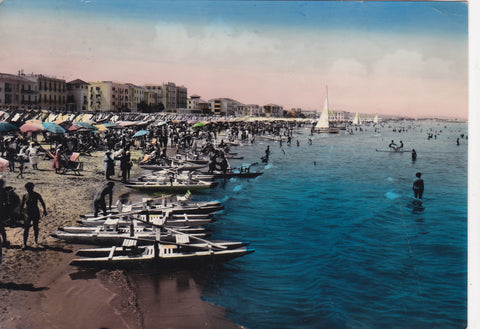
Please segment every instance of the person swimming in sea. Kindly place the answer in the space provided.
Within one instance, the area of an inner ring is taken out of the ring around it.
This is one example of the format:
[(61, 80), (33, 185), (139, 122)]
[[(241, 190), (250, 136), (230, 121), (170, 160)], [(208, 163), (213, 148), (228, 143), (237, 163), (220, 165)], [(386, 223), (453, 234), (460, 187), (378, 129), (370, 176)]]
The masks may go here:
[(417, 153), (416, 153), (415, 149), (412, 149), (412, 161), (416, 161), (417, 157)]

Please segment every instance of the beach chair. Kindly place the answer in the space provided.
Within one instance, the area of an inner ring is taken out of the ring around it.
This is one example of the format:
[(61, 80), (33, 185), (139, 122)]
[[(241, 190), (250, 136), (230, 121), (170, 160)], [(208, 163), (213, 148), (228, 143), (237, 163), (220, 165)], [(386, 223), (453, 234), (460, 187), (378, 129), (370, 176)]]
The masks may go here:
[(65, 173), (69, 171), (73, 171), (75, 175), (81, 175), (80, 172), (83, 168), (83, 163), (79, 161), (79, 159), (80, 153), (74, 152), (70, 157), (66, 157), (68, 156), (62, 154), (62, 162), (63, 172)]

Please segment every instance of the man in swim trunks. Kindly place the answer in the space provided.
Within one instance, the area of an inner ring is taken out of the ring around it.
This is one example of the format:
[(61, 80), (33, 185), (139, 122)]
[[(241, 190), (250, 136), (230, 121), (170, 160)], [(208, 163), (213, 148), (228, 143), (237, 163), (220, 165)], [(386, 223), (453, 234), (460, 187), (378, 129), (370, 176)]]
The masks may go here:
[(43, 199), (40, 194), (34, 191), (34, 185), (31, 181), (24, 185), (28, 193), (23, 196), (21, 207), (21, 209), (25, 209), (26, 214), (24, 228), (24, 237), (23, 248), (26, 248), (30, 226), (33, 224), (35, 244), (38, 244), (39, 226), (40, 214), (40, 210), (38, 206), (38, 203), (42, 204), (44, 217), (47, 215), (46, 207)]

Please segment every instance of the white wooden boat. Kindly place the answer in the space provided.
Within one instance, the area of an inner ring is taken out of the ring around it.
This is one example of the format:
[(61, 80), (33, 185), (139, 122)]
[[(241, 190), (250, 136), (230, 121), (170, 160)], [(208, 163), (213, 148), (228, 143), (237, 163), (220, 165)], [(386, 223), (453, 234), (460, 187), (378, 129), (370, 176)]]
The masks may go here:
[[(139, 241), (139, 245), (151, 244), (158, 240), (174, 242), (176, 241), (176, 234), (172, 234), (165, 232), (158, 234), (156, 229), (146, 228), (140, 228), (136, 227), (132, 235), (130, 229), (126, 228), (112, 231), (108, 231), (100, 230), (92, 232), (79, 232), (75, 233), (58, 230), (50, 236), (64, 241), (67, 243), (78, 244), (118, 246), (122, 244), (125, 239), (136, 239)], [(188, 234), (194, 237), (198, 237), (200, 238), (207, 237), (208, 233), (198, 233)]]
[(254, 250), (244, 246), (232, 249), (202, 248), (180, 245), (171, 245), (156, 243), (151, 245), (136, 247), (118, 247), (114, 246), (105, 250), (98, 251), (94, 257), (90, 257), (74, 259), (69, 264), (73, 266), (92, 268), (138, 268), (144, 266), (148, 267), (153, 266), (157, 267), (188, 266), (202, 266), (213, 263), (225, 262), (254, 252)]
[(150, 193), (156, 192), (177, 193), (184, 193), (188, 191), (199, 191), (215, 187), (218, 183), (214, 182), (196, 181), (190, 181), (192, 182), (185, 181), (173, 180), (172, 182), (168, 181), (161, 182), (157, 181), (145, 181), (147, 182), (136, 181), (125, 184), (125, 186), (131, 188), (145, 192)]

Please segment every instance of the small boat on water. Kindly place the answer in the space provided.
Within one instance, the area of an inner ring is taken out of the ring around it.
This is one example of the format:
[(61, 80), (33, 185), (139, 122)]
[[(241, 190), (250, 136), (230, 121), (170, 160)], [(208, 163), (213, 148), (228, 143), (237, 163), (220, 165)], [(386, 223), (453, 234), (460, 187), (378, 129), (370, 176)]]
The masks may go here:
[(376, 149), (377, 152), (382, 152), (399, 153), (403, 153), (407, 152), (411, 153), (413, 151), (410, 149), (405, 149), (401, 148), (403, 149)]
[[(73, 259), (69, 264), (73, 266), (91, 268), (123, 268), (147, 266), (200, 266), (215, 263), (225, 262), (254, 252), (254, 249), (247, 248), (246, 246), (230, 249), (226, 247), (222, 248), (217, 248), (211, 245), (207, 248), (192, 246), (162, 244), (157, 242), (152, 245), (129, 247), (120, 247), (114, 246), (110, 248), (100, 248), (95, 251), (90, 250), (88, 253), (92, 257)], [(85, 251), (79, 251), (81, 255)]]

